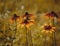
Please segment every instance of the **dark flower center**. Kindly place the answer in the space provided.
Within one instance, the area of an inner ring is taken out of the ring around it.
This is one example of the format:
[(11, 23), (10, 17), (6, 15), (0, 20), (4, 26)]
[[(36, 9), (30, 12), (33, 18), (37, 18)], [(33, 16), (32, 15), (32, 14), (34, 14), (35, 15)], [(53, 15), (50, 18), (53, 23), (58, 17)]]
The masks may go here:
[(30, 17), (31, 15), (31, 13), (30, 15), (27, 11), (25, 14), (26, 17)]
[(44, 29), (47, 30), (51, 30), (52, 28), (50, 25), (48, 26), (44, 26)]
[(11, 45), (6, 45), (9, 46)]
[(26, 11), (25, 16), (29, 16), (29, 13), (27, 12)]
[(24, 20), (25, 25), (26, 24), (29, 23), (28, 20)]

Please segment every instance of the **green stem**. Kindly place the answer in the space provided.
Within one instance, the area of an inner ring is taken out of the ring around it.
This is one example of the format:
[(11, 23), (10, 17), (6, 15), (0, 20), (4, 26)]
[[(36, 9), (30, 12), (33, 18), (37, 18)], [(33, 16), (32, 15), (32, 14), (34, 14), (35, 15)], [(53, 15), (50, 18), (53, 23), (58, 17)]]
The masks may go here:
[[(55, 36), (56, 32), (53, 32), (53, 45), (51, 46), (56, 46), (56, 37)], [(55, 27), (54, 18), (53, 20), (53, 24)]]
[[(14, 39), (16, 37), (17, 27), (17, 22), (16, 19), (14, 23), (16, 24), (15, 26), (14, 35)], [(14, 40), (13, 38), (11, 45), (12, 46), (13, 46), (13, 40)]]
[(46, 46), (46, 34), (44, 34), (44, 38), (45, 38), (44, 42), (44, 46)]
[(27, 31), (28, 31), (26, 27), (26, 46), (28, 46), (28, 39), (27, 34), (28, 36)]
[(30, 30), (26, 28), (26, 46), (33, 46), (32, 43), (32, 41), (31, 30)]

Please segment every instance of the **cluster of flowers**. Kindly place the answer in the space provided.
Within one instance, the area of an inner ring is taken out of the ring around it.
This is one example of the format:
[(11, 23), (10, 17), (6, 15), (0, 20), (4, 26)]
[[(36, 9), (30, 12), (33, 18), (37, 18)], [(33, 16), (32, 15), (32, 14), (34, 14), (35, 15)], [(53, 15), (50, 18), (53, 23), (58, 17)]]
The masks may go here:
[(21, 26), (21, 27), (25, 27), (28, 28), (32, 25), (33, 25), (35, 20), (35, 16), (31, 14), (30, 15), (27, 11), (23, 16), (17, 16), (15, 13), (14, 15), (10, 20), (11, 24), (12, 23), (15, 21), (19, 21)]
[[(15, 19), (15, 21), (19, 21), (21, 25), (21, 27), (25, 27), (28, 28), (32, 25), (34, 24), (36, 16), (33, 15), (28, 13), (27, 11), (23, 16), (17, 16), (15, 13), (14, 15), (11, 19), (11, 21), (12, 23)], [(53, 32), (55, 29), (55, 27), (50, 24), (44, 24), (43, 27), (44, 31), (43, 29), (43, 32)], [(50, 19), (54, 19), (54, 17), (58, 18), (58, 17), (55, 12), (52, 11), (52, 12), (46, 14), (45, 16), (49, 18)]]

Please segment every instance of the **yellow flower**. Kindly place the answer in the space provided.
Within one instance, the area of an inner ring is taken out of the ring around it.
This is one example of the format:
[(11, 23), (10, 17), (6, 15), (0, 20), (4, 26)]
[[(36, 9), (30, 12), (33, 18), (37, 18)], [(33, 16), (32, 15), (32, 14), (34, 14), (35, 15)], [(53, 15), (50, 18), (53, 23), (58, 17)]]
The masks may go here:
[(32, 25), (33, 25), (35, 20), (35, 16), (31, 15), (33, 14), (28, 14), (28, 12), (26, 12), (25, 15), (22, 16), (22, 18), (21, 27), (25, 27), (24, 26), (28, 28)]
[(55, 28), (57, 27), (55, 27), (50, 24), (46, 24), (42, 26), (42, 30), (43, 28), (42, 32), (45, 33), (50, 33), (55, 32)]

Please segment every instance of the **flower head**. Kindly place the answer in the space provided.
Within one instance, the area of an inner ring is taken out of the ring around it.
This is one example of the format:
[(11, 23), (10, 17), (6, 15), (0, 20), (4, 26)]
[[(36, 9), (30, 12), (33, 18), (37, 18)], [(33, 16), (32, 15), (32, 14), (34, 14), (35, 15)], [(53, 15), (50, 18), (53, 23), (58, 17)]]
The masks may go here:
[(32, 25), (34, 24), (34, 19), (33, 18), (34, 16), (33, 15), (28, 13), (27, 11), (25, 14), (25, 15), (22, 16), (22, 18), (21, 27), (25, 27), (24, 26), (28, 28)]
[(50, 24), (46, 24), (41, 28), (43, 29), (42, 32), (46, 33), (50, 33), (55, 32), (55, 27)]
[(58, 18), (58, 15), (53, 11), (51, 12), (46, 14), (46, 18), (47, 17), (51, 19), (54, 19), (54, 17)]
[(11, 17), (10, 22), (17, 21), (19, 21), (20, 17), (21, 16), (17, 16), (15, 13), (12, 18)]

